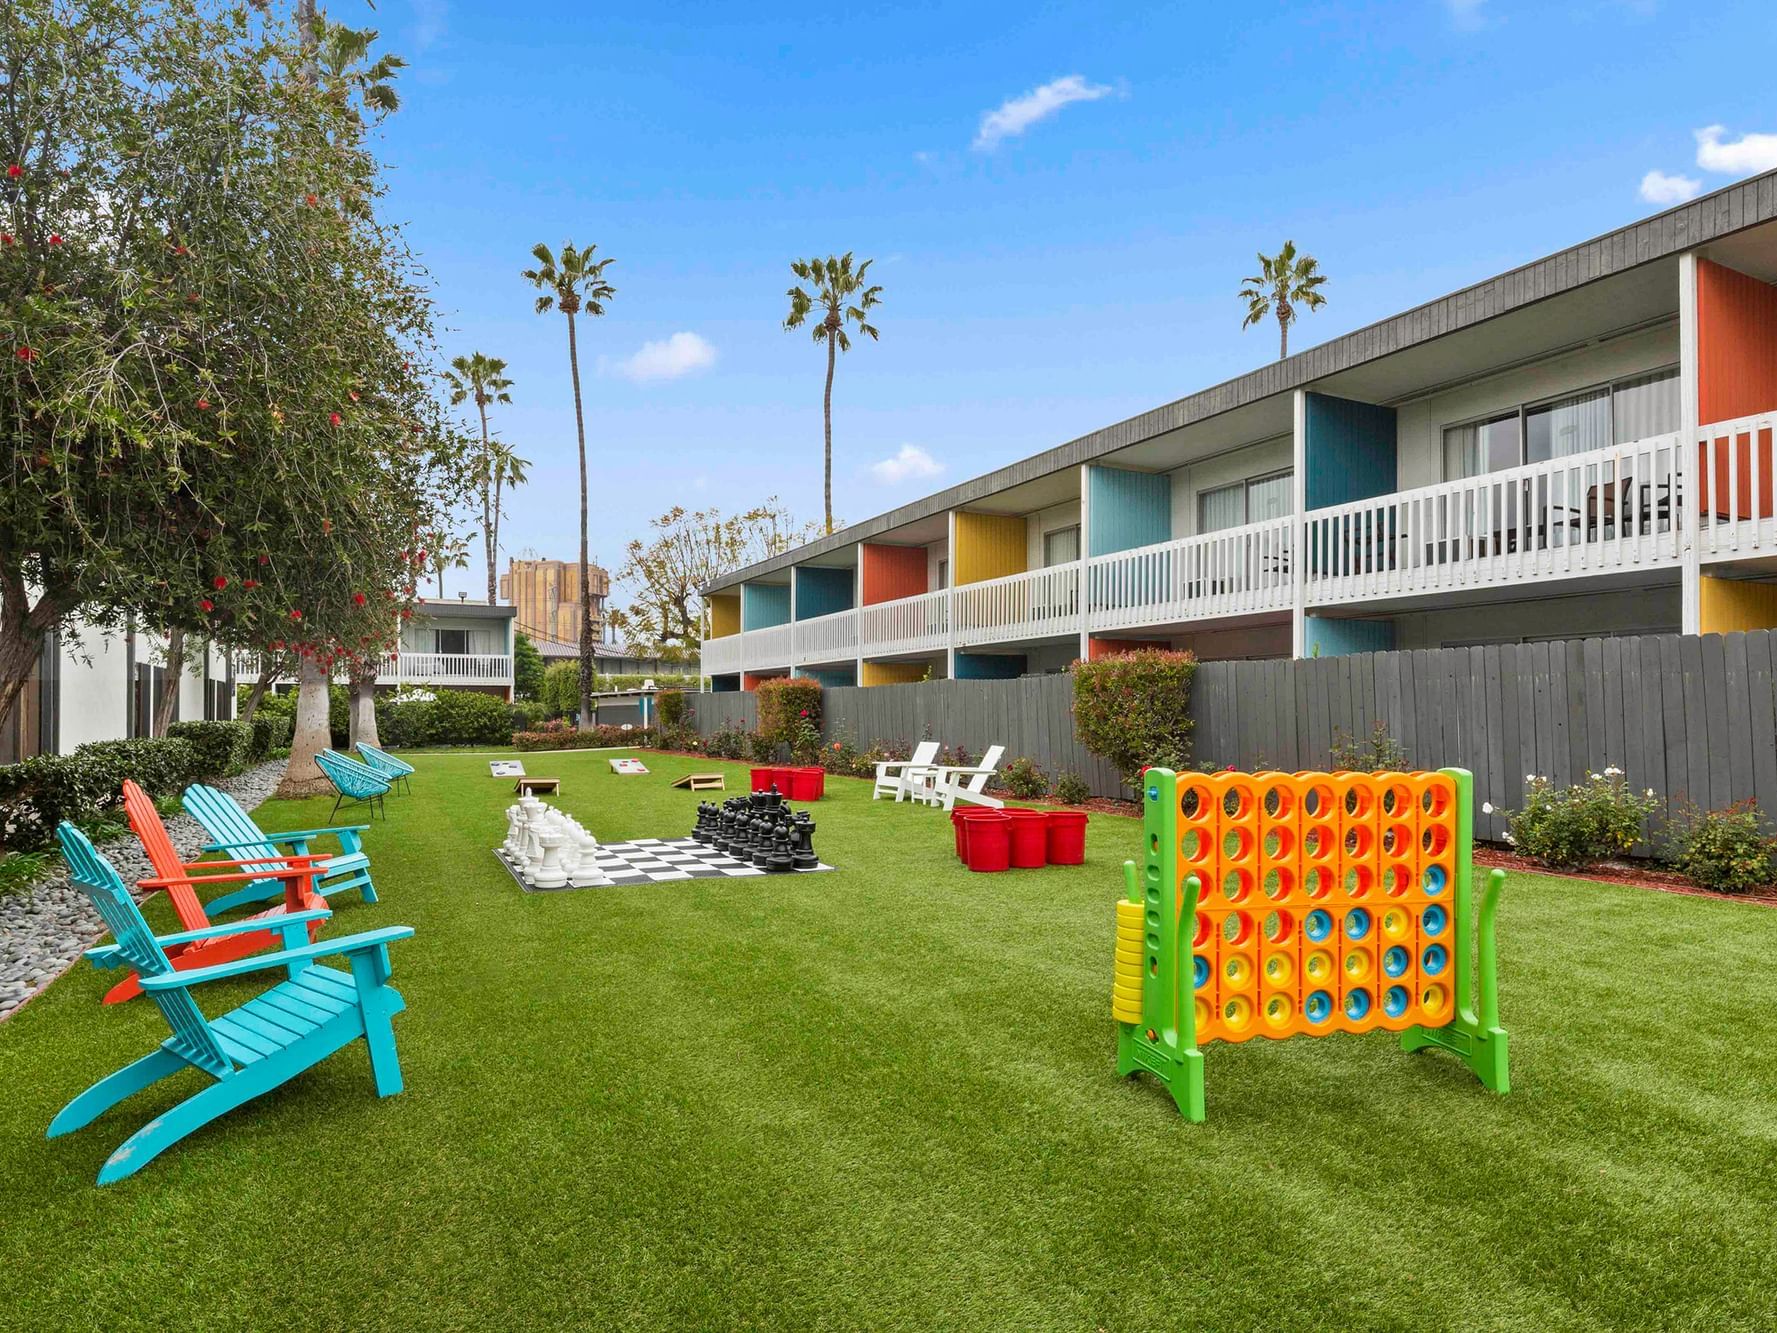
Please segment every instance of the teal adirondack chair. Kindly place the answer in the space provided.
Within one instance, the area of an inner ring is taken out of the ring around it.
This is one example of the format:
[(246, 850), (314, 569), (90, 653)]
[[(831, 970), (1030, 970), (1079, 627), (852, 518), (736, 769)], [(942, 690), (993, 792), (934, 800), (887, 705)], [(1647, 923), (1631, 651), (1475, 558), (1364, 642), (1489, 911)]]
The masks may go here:
[(355, 747), (364, 764), (400, 787), (407, 793), (412, 794), (409, 779), (416, 771), (414, 767), (381, 749), (360, 740)]
[[(223, 852), (249, 869), (265, 868), (255, 863), (262, 856), (268, 866), (284, 865), (286, 855), (308, 856), (311, 842), (323, 836), (337, 836), (342, 851), (324, 858), (318, 892), (324, 899), (341, 892), (359, 890), (365, 903), (377, 902), (367, 854), (362, 850), (361, 835), (369, 826), (346, 826), (266, 834), (231, 795), (206, 785), (194, 784), (182, 793), (183, 808), (214, 839), (202, 849), (206, 852)], [(231, 910), (283, 896), (282, 881), (268, 879), (251, 883), (206, 905), (210, 915), (219, 916)]]
[[(96, 1182), (102, 1186), (133, 1174), (165, 1149), (217, 1117), (286, 1082), (361, 1037), (365, 1040), (377, 1093), (386, 1098), (403, 1090), (391, 1018), (406, 1006), (389, 982), (388, 944), (412, 936), (412, 927), (396, 926), (309, 944), (308, 923), (331, 915), (326, 909), (294, 912), (276, 919), (284, 949), (180, 973), (171, 967), (164, 946), (267, 927), (265, 919), (228, 923), (156, 938), (114, 868), (79, 830), (64, 820), (56, 831), (75, 884), (86, 893), (114, 935), (115, 943), (88, 951), (86, 957), (103, 967), (124, 961), (140, 973), (142, 988), (165, 1017), (174, 1034), (153, 1051), (103, 1079), (73, 1099), (52, 1121), (46, 1134), (52, 1139), (81, 1128), (126, 1098), (189, 1066), (200, 1070), (216, 1081), (158, 1115), (120, 1145), (101, 1168)], [(269, 969), (285, 970), (287, 979), (225, 1015), (207, 1019), (190, 992), (199, 985)], [(316, 958), (346, 956), (350, 972), (317, 965)]]
[(315, 756), (315, 762), (336, 790), (336, 801), (329, 818), (336, 817), (342, 802), (351, 801), (368, 805), (373, 816), (383, 809), (383, 799), (391, 789), (391, 781), (363, 763), (331, 749), (324, 749)]

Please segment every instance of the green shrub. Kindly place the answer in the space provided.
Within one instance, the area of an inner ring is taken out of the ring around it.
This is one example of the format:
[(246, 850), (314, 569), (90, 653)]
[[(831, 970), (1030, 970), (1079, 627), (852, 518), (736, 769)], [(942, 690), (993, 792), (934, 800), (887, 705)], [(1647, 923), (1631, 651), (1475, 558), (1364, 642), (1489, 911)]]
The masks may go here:
[(521, 700), (510, 705), (509, 712), (510, 727), (513, 732), (538, 729), (547, 719), (547, 710), (541, 702), (536, 700)]
[(40, 755), (0, 769), (0, 849), (29, 851), (52, 846), (55, 825), (64, 818), (79, 826), (97, 820), (120, 804), (122, 781), (132, 778), (153, 797), (175, 795), (203, 776), (196, 751), (188, 739), (166, 737), (94, 742), (79, 746), (71, 755)]
[(262, 709), (256, 712), (250, 723), (252, 730), (251, 757), (253, 762), (263, 762), (271, 758), (274, 751), (288, 746), (293, 730), (293, 716), (269, 714)]
[(1022, 757), (1009, 762), (1001, 772), (1000, 782), (1013, 797), (1024, 800), (1038, 800), (1049, 794), (1051, 787), (1050, 779), (1033, 760), (1027, 757)]
[[(1523, 808), (1499, 811), (1510, 823), (1506, 839), (1516, 850), (1552, 868), (1572, 868), (1627, 854), (1643, 837), (1644, 821), (1660, 807), (1651, 787), (1639, 796), (1628, 787), (1625, 773), (1613, 767), (1560, 791), (1542, 776), (1527, 776)], [(1492, 806), (1482, 807), (1492, 814)]]
[(437, 692), (432, 705), (432, 743), (445, 745), (506, 744), (512, 734), (512, 726), (507, 703), (493, 695), (464, 690), (442, 690)]
[(1182, 770), (1190, 766), (1192, 726), (1189, 697), (1197, 660), (1191, 653), (1152, 649), (1091, 661), (1076, 662), (1073, 668), (1073, 712), (1076, 734), (1084, 747), (1114, 765), (1127, 785), (1137, 786), (1141, 770), (1152, 765)]
[[(788, 748), (793, 754), (806, 753), (811, 763), (814, 750), (818, 749), (822, 718), (822, 688), (818, 681), (806, 678), (780, 677), (761, 681), (757, 687), (758, 734), (768, 742), (774, 752), (779, 745)], [(809, 745), (809, 734), (812, 729), (813, 745)]]
[(1692, 806), (1682, 810), (1668, 832), (1668, 855), (1677, 868), (1696, 884), (1719, 892), (1738, 893), (1772, 881), (1777, 845), (1755, 801), (1748, 799), (1721, 810), (1704, 812)]
[(755, 764), (769, 764), (778, 762), (779, 742), (769, 738), (761, 730), (746, 734), (745, 743), (745, 757)]
[(1073, 805), (1081, 804), (1090, 799), (1091, 793), (1090, 786), (1084, 778), (1077, 774), (1069, 772), (1059, 775), (1054, 784), (1054, 798), (1062, 804)]
[(570, 717), (577, 715), (579, 700), (579, 663), (575, 661), (560, 661), (547, 666), (539, 695), (549, 717)]
[[(1386, 722), (1379, 719), (1374, 722), (1369, 737), (1361, 743), (1341, 728), (1334, 728), (1331, 749), (1332, 768), (1337, 771), (1376, 773), (1406, 771), (1410, 762), (1408, 752), (1390, 733)], [(1265, 765), (1256, 765), (1261, 771)]]
[(748, 733), (731, 724), (724, 724), (711, 735), (706, 746), (707, 753), (714, 757), (732, 760), (740, 760), (748, 756)]
[(202, 776), (207, 780), (239, 772), (250, 762), (254, 743), (254, 732), (251, 723), (223, 720), (190, 720), (171, 723), (166, 735), (187, 740), (193, 747)]
[(664, 728), (675, 728), (683, 726), (688, 719), (689, 709), (687, 697), (684, 690), (676, 688), (660, 690), (656, 697), (660, 725)]
[(655, 732), (646, 728), (625, 728), (617, 726), (597, 726), (589, 731), (579, 731), (572, 725), (557, 721), (535, 731), (514, 734), (511, 739), (514, 749), (529, 751), (623, 747), (648, 747), (655, 742)]
[(0, 896), (21, 891), (47, 875), (54, 866), (54, 860), (47, 851), (9, 853), (0, 859)]
[(518, 632), (514, 639), (513, 667), (514, 673), (514, 690), (517, 700), (539, 702), (546, 670), (542, 657), (527, 635)]

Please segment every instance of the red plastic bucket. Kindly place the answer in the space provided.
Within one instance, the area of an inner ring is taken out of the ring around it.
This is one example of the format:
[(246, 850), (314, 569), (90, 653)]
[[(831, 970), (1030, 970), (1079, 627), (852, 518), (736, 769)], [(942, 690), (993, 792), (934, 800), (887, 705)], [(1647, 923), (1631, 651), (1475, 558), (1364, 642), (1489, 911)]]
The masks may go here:
[(950, 814), (955, 831), (957, 856), (966, 863), (968, 859), (969, 835), (970, 824), (977, 819), (993, 819), (1002, 818), (999, 811), (991, 809), (971, 808), (954, 810)]
[(969, 869), (976, 872), (996, 872), (1008, 869), (1009, 863), (1011, 821), (998, 811), (986, 812), (973, 812), (965, 822), (966, 833), (966, 862)]
[(1085, 831), (1088, 818), (1087, 813), (1074, 811), (1051, 811), (1046, 814), (1047, 850), (1048, 863), (1055, 865), (1078, 865), (1084, 863)]
[(1008, 821), (1009, 839), (1009, 863), (1014, 868), (1039, 868), (1048, 864), (1048, 815), (1043, 811), (1007, 808), (1002, 813)]
[(794, 775), (798, 770), (790, 766), (776, 766), (769, 770), (772, 775), (772, 781), (780, 794), (788, 798), (790, 794)]
[(750, 791), (755, 792), (767, 791), (775, 781), (777, 770), (770, 767), (752, 767), (750, 771)]
[(789, 770), (789, 787), (787, 793), (790, 799), (799, 802), (811, 802), (820, 800), (824, 793), (824, 770), (818, 767), (804, 766)]

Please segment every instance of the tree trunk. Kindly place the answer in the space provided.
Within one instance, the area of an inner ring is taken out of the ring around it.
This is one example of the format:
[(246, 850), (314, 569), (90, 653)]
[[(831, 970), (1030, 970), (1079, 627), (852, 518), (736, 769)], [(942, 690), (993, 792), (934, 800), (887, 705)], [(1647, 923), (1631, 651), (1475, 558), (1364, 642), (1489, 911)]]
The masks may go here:
[(326, 793), (332, 786), (314, 763), (314, 757), (331, 743), (329, 715), (330, 706), (328, 673), (309, 656), (300, 658), (297, 675), (299, 686), (291, 751), (285, 774), (275, 794), (280, 798), (297, 798)]
[(496, 604), (496, 572), (499, 532), (501, 515), (500, 511), (502, 486), (500, 477), (496, 475), (493, 493), (493, 501), (488, 580), (488, 602), (490, 606)]
[(31, 606), (22, 577), (10, 574), (5, 578), (5, 593), (0, 613), (0, 721), (10, 717), (39, 662), (46, 635), (63, 618), (63, 606), (46, 595)]
[(375, 685), (379, 672), (378, 660), (373, 658), (353, 671), (350, 683), (351, 697), (349, 715), (349, 743), (354, 747), (361, 741), (380, 748), (375, 709)]
[(835, 335), (830, 331), (827, 341), (827, 366), (823, 405), (824, 429), (824, 506), (825, 532), (829, 535), (834, 531), (832, 497), (832, 476), (831, 403), (836, 357)]
[(185, 632), (176, 627), (169, 631), (165, 675), (152, 722), (151, 734), (156, 737), (165, 736), (175, 713), (183, 674), (185, 658)]
[(494, 488), (494, 464), (489, 452), (489, 429), (485, 403), (478, 392), (477, 403), (480, 419), (483, 450), (483, 464), (487, 469), (483, 479), (482, 499), (483, 507), (483, 532), (486, 563), (487, 591), (487, 605), (494, 606), (496, 597), (496, 532), (498, 503), (497, 492)]
[(268, 661), (253, 684), (237, 715), (237, 721), (250, 722), (270, 687), (281, 674), (275, 662)]
[(575, 324), (573, 316), (568, 314), (568, 326), (571, 373), (573, 385), (579, 457), (580, 502), (579, 594), (581, 606), (579, 704), (577, 728), (583, 732), (592, 730), (594, 713), (592, 699), (593, 655), (593, 625), (590, 601), (588, 507), (588, 471), (580, 380), (578, 372)]

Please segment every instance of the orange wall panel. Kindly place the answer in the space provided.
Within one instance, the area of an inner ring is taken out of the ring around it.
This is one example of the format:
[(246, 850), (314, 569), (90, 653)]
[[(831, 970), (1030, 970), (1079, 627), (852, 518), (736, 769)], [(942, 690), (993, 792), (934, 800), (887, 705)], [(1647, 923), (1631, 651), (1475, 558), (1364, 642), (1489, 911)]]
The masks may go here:
[(1089, 660), (1096, 661), (1104, 658), (1122, 655), (1148, 648), (1166, 648), (1170, 645), (1163, 641), (1154, 641), (1092, 637), (1089, 641)]
[(861, 549), (862, 605), (870, 605), (922, 594), (928, 591), (927, 572), (927, 553), (924, 548), (865, 543)]
[(1730, 268), (1702, 259), (1698, 260), (1697, 295), (1699, 421), (1704, 424), (1735, 419), (1777, 408), (1777, 288)]

